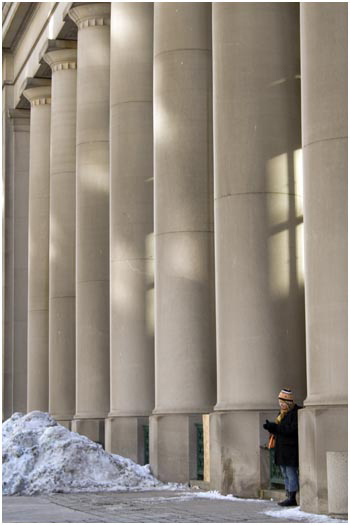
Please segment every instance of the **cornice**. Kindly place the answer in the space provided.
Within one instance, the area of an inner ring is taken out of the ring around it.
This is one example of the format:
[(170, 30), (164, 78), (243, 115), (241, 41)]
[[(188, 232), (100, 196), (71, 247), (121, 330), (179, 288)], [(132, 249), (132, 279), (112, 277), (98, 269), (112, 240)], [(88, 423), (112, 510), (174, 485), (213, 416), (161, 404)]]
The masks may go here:
[(28, 28), (28, 21), (37, 8), (38, 2), (11, 2), (8, 10), (7, 15), (3, 20), (2, 29), (2, 47), (8, 49), (13, 52), (21, 38)]
[(110, 15), (111, 7), (110, 3), (102, 3), (93, 3), (83, 4), (72, 8), (68, 13), (70, 17), (76, 24), (80, 30), (90, 27), (99, 26), (110, 26)]

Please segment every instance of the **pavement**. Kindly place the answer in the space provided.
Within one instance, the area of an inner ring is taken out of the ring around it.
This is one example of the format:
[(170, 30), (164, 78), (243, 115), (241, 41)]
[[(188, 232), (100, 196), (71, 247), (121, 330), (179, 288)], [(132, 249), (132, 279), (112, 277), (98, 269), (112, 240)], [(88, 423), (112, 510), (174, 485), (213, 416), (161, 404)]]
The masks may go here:
[[(198, 490), (190, 489), (186, 491), (160, 491), (58, 494), (34, 496), (4, 496), (2, 507), (2, 523), (165, 523), (270, 523), (315, 522), (315, 516), (304, 514), (294, 508), (282, 510), (275, 501), (261, 500), (227, 499), (210, 499), (198, 496)], [(266, 515), (271, 512), (280, 512), (277, 516)], [(322, 522), (327, 522), (324, 516)]]

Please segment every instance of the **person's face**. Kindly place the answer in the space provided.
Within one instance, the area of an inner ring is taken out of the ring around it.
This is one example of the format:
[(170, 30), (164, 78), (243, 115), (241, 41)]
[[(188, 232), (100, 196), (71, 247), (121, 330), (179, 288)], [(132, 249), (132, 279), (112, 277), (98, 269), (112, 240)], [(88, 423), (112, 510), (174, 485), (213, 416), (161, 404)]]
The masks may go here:
[(283, 409), (283, 411), (288, 409), (288, 406), (286, 402), (280, 399), (279, 400), (279, 404), (282, 411)]

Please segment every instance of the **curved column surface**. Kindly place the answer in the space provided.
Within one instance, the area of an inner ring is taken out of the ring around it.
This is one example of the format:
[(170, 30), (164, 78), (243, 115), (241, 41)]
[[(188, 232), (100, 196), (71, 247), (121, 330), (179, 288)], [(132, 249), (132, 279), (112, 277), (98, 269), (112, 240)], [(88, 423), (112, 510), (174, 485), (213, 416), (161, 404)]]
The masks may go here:
[(3, 310), (3, 329), (2, 376), (3, 394), (2, 414), (3, 420), (7, 419), (12, 416), (13, 410), (14, 370), (14, 338), (15, 334), (14, 325), (14, 239), (14, 219), (15, 209), (14, 204), (15, 180), (13, 164), (14, 156), (13, 154), (14, 138), (11, 128), (11, 123), (8, 112), (6, 116), (6, 106), (10, 106), (8, 87), (3, 89), (3, 140), (2, 144), (3, 190), (3, 238)]
[(301, 35), (303, 160), (304, 165), (305, 235), (305, 277), (307, 333), (307, 379), (308, 391), (305, 405), (347, 404), (347, 147), (347, 4), (333, 4), (301, 4)]
[(111, 406), (110, 415), (147, 415), (154, 409), (154, 339), (153, 314), (153, 149), (153, 3), (111, 3), (111, 89), (110, 93), (111, 145), (110, 190), (111, 194), (110, 215), (110, 292), (111, 324), (110, 328), (111, 362)]
[(199, 3), (155, 3), (154, 83), (154, 142), (155, 180), (155, 247), (156, 259), (155, 282), (155, 335), (156, 413), (194, 413), (210, 411), (215, 403), (216, 393), (214, 284), (213, 232), (212, 145), (211, 108), (212, 103), (211, 80), (211, 5)]
[(14, 311), (14, 331), (13, 376), (13, 412), (27, 412), (27, 362), (28, 298), (28, 215), (29, 193), (29, 162), (30, 110), (10, 110), (9, 114), (11, 121), (13, 133), (14, 212), (14, 279), (13, 283)]
[(50, 178), (50, 132), (51, 110), (51, 86), (45, 86), (26, 89), (23, 94), (31, 102), (30, 143), (29, 192), (29, 227), (28, 250), (28, 361), (27, 412), (34, 410), (48, 411), (48, 384), (49, 380), (48, 367), (48, 319), (49, 297), (49, 200)]
[(76, 418), (105, 418), (109, 410), (109, 122), (110, 50), (110, 3), (91, 3), (72, 8), (69, 13), (78, 26), (77, 110), (76, 189), (76, 368)]
[(268, 409), (276, 406), (276, 395), (283, 386), (292, 388), (298, 401), (302, 401), (305, 394), (305, 344), (302, 248), (302, 194), (300, 184), (301, 139), (300, 127), (299, 5), (295, 4), (283, 4), (213, 3), (213, 65), (215, 245), (218, 391), (217, 410), (252, 409)]
[(55, 49), (45, 54), (44, 58), (52, 70), (51, 139), (50, 192), (50, 254), (49, 319), (49, 411), (58, 420), (72, 419), (75, 413), (75, 248), (76, 156), (76, 89), (77, 75), (76, 71), (77, 53), (76, 49)]

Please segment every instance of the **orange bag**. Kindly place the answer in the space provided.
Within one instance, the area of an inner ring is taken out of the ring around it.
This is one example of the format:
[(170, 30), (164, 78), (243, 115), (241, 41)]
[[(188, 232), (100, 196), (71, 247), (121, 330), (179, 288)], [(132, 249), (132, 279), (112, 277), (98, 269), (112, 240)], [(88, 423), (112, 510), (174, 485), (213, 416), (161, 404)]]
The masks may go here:
[(267, 448), (270, 449), (274, 449), (275, 447), (276, 438), (275, 435), (271, 434), (269, 438), (269, 440)]

